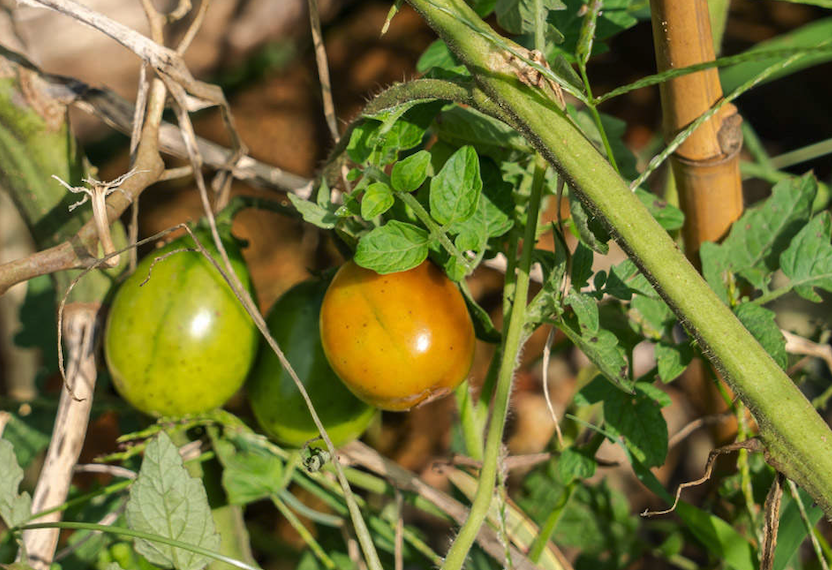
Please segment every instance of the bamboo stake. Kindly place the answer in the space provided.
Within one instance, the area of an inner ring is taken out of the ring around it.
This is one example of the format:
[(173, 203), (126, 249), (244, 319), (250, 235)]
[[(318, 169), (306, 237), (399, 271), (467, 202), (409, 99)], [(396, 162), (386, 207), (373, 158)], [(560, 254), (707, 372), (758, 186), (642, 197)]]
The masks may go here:
[[(686, 217), (683, 233), (686, 256), (699, 267), (698, 251), (702, 241), (716, 241), (723, 237), (733, 222), (741, 215), (743, 207), (741, 181), (739, 169), (739, 152), (742, 145), (741, 120), (736, 108), (729, 104), (694, 132), (677, 150), (670, 160), (679, 195), (680, 205)], [(715, 56), (707, 3), (703, 0), (681, 2), (670, 0), (651, 0), (653, 31), (658, 71), (663, 71), (712, 60)], [(663, 114), (664, 139), (669, 140), (723, 97), (716, 68), (669, 80), (660, 85)]]

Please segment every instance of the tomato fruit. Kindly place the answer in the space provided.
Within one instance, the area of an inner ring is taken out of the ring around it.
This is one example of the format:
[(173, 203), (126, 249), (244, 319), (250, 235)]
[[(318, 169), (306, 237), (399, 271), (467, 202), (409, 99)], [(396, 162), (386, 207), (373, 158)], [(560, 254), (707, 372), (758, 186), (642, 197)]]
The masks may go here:
[[(117, 291), (108, 316), (104, 339), (105, 357), (116, 388), (122, 397), (138, 410), (153, 416), (179, 416), (204, 412), (223, 405), (243, 384), (256, 355), (259, 334), (253, 322), (215, 267), (198, 252), (177, 252), (155, 263), (148, 281), (142, 285), (154, 260), (176, 249), (194, 247), (193, 239), (186, 235), (147, 255)], [(233, 239), (224, 239), (224, 244), (236, 274), (245, 287), (250, 287), (250, 278), (238, 246)], [(195, 234), (213, 258), (221, 259), (208, 231), (198, 230)]]
[(333, 369), (354, 394), (367, 403), (385, 410), (398, 411), (406, 410), (424, 401), (446, 395), (464, 380), (472, 365), (475, 342), (473, 326), (461, 293), (451, 280), (432, 262), (426, 261), (415, 268), (404, 272), (381, 275), (350, 262), (340, 268), (326, 293), (321, 312), (321, 338), (324, 351)]
[[(297, 285), (285, 293), (270, 310), (266, 320), (270, 331), (304, 385), (322, 422), (335, 446), (340, 446), (358, 437), (364, 432), (375, 415), (376, 410), (354, 397), (333, 372), (324, 355), (319, 332), (319, 312), (329, 282), (321, 280), (308, 280)], [(260, 425), (273, 439), (287, 446), (298, 447), (319, 435), (310, 413), (295, 383), (265, 340), (257, 361), (248, 380), (247, 389), (250, 404)]]

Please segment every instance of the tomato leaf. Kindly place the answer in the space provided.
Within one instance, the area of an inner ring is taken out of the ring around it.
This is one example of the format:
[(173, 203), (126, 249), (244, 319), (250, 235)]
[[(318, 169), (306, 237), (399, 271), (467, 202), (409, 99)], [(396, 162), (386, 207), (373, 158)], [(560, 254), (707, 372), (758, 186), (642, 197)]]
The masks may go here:
[(656, 220), (665, 230), (670, 231), (680, 229), (684, 223), (684, 213), (677, 207), (669, 204), (657, 196), (641, 188), (636, 188), (635, 194)]
[(25, 522), (31, 515), (31, 498), (28, 492), (19, 493), (19, 487), (24, 475), (23, 471), (19, 465), (12, 444), (4, 439), (0, 439), (0, 463), (3, 467), (0, 471), (0, 516), (9, 528)]
[(392, 191), (388, 185), (382, 182), (376, 182), (369, 185), (365, 191), (361, 201), (361, 217), (367, 220), (371, 220), (387, 211), (393, 204), (395, 200)]
[(473, 297), (468, 287), (459, 287), (464, 299), (473, 323), (476, 337), (480, 340), (494, 344), (499, 343), (502, 337), (501, 332), (495, 327), (491, 318), (487, 311), (479, 305)]
[(416, 66), (417, 71), (424, 73), (434, 68), (450, 71), (456, 74), (470, 75), (467, 70), (450, 50), (442, 39), (438, 39), (431, 43), (418, 60)]
[(817, 287), (832, 292), (832, 245), (830, 245), (830, 236), (832, 236), (832, 220), (828, 211), (815, 216), (794, 238), (789, 246), (781, 256), (781, 267), (783, 271), (790, 280), (795, 292), (805, 299), (815, 302), (821, 302), (821, 298), (813, 288)]
[(670, 397), (660, 389), (647, 382), (636, 382), (634, 394), (630, 395), (615, 389), (598, 377), (580, 391), (580, 402), (591, 404), (604, 401), (604, 417), (607, 430), (624, 438), (625, 444), (634, 457), (648, 467), (660, 466), (664, 463), (667, 452), (668, 435), (666, 423), (660, 409), (671, 404)]
[(522, 154), (529, 155), (533, 149), (526, 140), (515, 130), (504, 123), (473, 109), (455, 106), (443, 111), (436, 122), (436, 132), (440, 139), (454, 146), (462, 146), (466, 144), (475, 145), (479, 154), (492, 157), (498, 161)]
[(732, 227), (730, 234), (721, 245), (727, 252), (730, 269), (741, 276), (758, 289), (766, 291), (772, 274), (777, 268), (779, 256), (787, 247), (792, 238), (804, 227), (809, 218), (811, 207), (817, 188), (817, 183), (812, 173), (777, 183), (772, 190), (772, 195), (759, 206), (748, 210), (742, 216)]
[(752, 303), (745, 303), (738, 306), (735, 310), (735, 314), (742, 323), (774, 359), (781, 368), (785, 369), (788, 364), (788, 357), (785, 347), (786, 342), (784, 337), (775, 321), (775, 312)]
[(657, 370), (659, 378), (666, 384), (677, 378), (685, 370), (692, 359), (693, 355), (693, 349), (689, 343), (671, 344), (661, 340), (655, 346), (655, 356), (657, 363)]
[(482, 187), (482, 181), (480, 175), (479, 161), (476, 152), (472, 146), (464, 146), (454, 153), (446, 162), (438, 174), (431, 180), (429, 200), (431, 216), (441, 224), (447, 225), (457, 222), (463, 222), (472, 216), (477, 209)]
[(596, 299), (588, 295), (582, 295), (573, 288), (569, 290), (563, 304), (571, 306), (577, 318), (581, 331), (582, 335), (592, 334), (597, 332), (599, 328), (599, 313)]
[(704, 277), (709, 285), (725, 304), (730, 304), (728, 282), (731, 276), (730, 263), (728, 259), (728, 251), (717, 244), (710, 242), (705, 242), (701, 244), (699, 252), (702, 265), (702, 272)]
[(222, 485), (226, 492), (230, 504), (243, 505), (262, 499), (277, 493), (281, 490), (280, 484), (283, 472), (283, 465), (281, 460), (261, 447), (248, 445), (243, 446), (234, 441), (218, 436), (215, 429), (210, 430), (214, 449), (223, 467), (222, 474)]
[(559, 320), (557, 326), (598, 368), (604, 377), (625, 393), (632, 393), (633, 384), (629, 377), (627, 360), (615, 334), (605, 329), (599, 329), (595, 331), (583, 331), (577, 319), (569, 318)]
[(641, 274), (632, 260), (627, 259), (611, 268), (605, 284), (605, 293), (622, 300), (630, 300), (634, 294), (639, 294), (652, 297), (657, 295), (647, 279)]
[[(200, 480), (190, 477), (184, 466), (178, 450), (165, 432), (161, 432), (147, 446), (139, 474), (131, 489), (125, 512), (128, 525), (131, 529), (163, 536), (170, 539), (216, 551), (219, 546), (219, 537), (216, 533), (205, 490)], [(178, 570), (198, 570), (209, 562), (208, 558), (190, 551), (136, 538), (136, 550), (154, 564), (168, 567), (172, 566)]]
[(630, 306), (630, 317), (638, 326), (642, 335), (650, 339), (660, 339), (665, 331), (675, 323), (675, 317), (669, 308), (661, 298), (657, 297), (649, 297), (642, 295), (637, 295), (632, 300)]
[(594, 257), (592, 249), (580, 242), (579, 242), (573, 254), (572, 259), (571, 278), (572, 284), (577, 291), (588, 285), (588, 280), (592, 273), (592, 268)]
[(290, 201), (295, 208), (301, 215), (305, 221), (323, 229), (330, 229), (334, 228), (339, 218), (335, 213), (336, 207), (329, 209), (290, 193), (287, 194)]
[(559, 479), (564, 483), (568, 483), (575, 479), (585, 479), (594, 476), (597, 467), (597, 463), (593, 455), (583, 448), (567, 447), (560, 456), (557, 463)]
[(401, 192), (412, 192), (419, 188), (425, 180), (428, 175), (431, 157), (429, 152), (422, 150), (404, 159), (397, 162), (392, 169), (390, 180), (394, 190)]
[(358, 265), (375, 271), (380, 274), (392, 273), (406, 270), (415, 267), (424, 261), (428, 254), (429, 236), (427, 231), (411, 224), (391, 220), (384, 225), (374, 229), (360, 239), (356, 250), (355, 261)]
[(603, 255), (607, 254), (609, 250), (608, 242), (610, 238), (609, 234), (598, 219), (587, 212), (581, 202), (576, 196), (574, 192), (569, 192), (569, 199), (571, 218), (577, 230), (580, 241), (594, 251)]
[(375, 132), (380, 128), (380, 122), (372, 120), (365, 120), (353, 127), (348, 143), (346, 151), (350, 159), (357, 164), (363, 164), (369, 160), (373, 153), (375, 146)]
[[(507, 31), (514, 34), (520, 34), (534, 31), (537, 14), (534, 0), (497, 0), (495, 10), (497, 16), (497, 20), (501, 27)], [(550, 10), (562, 10), (567, 7), (559, 0), (542, 0), (542, 6), (543, 14), (539, 15), (545, 20)]]

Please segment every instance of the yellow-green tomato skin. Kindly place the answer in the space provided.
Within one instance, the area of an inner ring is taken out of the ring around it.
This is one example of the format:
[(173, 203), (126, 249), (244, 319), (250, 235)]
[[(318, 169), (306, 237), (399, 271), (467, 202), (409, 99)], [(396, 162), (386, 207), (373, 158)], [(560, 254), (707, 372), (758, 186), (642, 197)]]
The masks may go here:
[[(271, 333), (302, 382), (329, 436), (336, 447), (357, 439), (366, 429), (378, 411), (356, 398), (341, 382), (329, 366), (321, 346), (319, 328), (319, 311), (329, 282), (316, 280), (309, 280), (296, 285), (282, 296), (271, 309), (266, 320)], [(290, 447), (300, 447), (320, 434), (295, 383), (266, 342), (263, 342), (259, 356), (247, 384), (247, 392), (253, 412), (263, 430), (277, 442)]]
[(325, 353), (333, 369), (354, 394), (371, 405), (390, 411), (403, 411), (427, 400), (447, 395), (467, 377), (473, 361), (475, 342), (473, 326), (462, 295), (454, 283), (432, 262), (427, 261), (412, 269), (403, 272), (381, 275), (350, 262), (341, 267), (329, 287), (321, 311), (321, 339)]
[[(116, 390), (133, 407), (151, 416), (180, 416), (205, 412), (221, 406), (241, 387), (255, 358), (259, 335), (254, 324), (216, 268), (199, 253), (187, 251), (173, 253), (153, 264), (154, 260), (178, 249), (195, 247), (190, 236), (185, 236), (149, 254), (139, 263), (135, 271), (120, 287), (113, 300), (106, 325), (104, 341), (105, 356)], [(225, 245), (235, 272), (245, 287), (250, 288), (249, 274), (236, 243), (229, 239)], [(198, 238), (215, 259), (220, 259), (208, 232), (197, 232)], [(149, 281), (143, 284), (152, 265)]]

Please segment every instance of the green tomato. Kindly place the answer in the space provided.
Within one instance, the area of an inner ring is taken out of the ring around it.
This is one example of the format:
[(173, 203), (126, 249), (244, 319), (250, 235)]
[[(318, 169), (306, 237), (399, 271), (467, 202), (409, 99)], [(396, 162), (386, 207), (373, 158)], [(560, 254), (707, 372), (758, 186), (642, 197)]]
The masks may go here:
[[(136, 270), (118, 289), (109, 313), (104, 340), (105, 357), (117, 391), (136, 409), (153, 416), (180, 416), (205, 412), (223, 405), (243, 384), (256, 355), (259, 335), (253, 322), (215, 267), (199, 253), (186, 251), (174, 253), (152, 265), (154, 260), (177, 249), (196, 247), (192, 239), (187, 235), (151, 253), (139, 263)], [(250, 278), (238, 246), (233, 239), (223, 240), (233, 268), (244, 286), (250, 288)], [(196, 231), (197, 237), (215, 259), (221, 259), (208, 231)]]
[[(298, 284), (283, 295), (270, 310), (267, 320), (269, 330), (303, 383), (322, 422), (335, 446), (340, 446), (358, 437), (365, 431), (377, 411), (356, 398), (342, 383), (328, 364), (321, 345), (319, 330), (319, 316), (321, 304), (328, 285), (326, 281), (309, 280)], [(254, 413), (261, 427), (275, 440), (287, 446), (299, 447), (319, 434), (300, 392), (269, 346), (263, 341), (260, 355), (247, 384), (248, 397)]]

